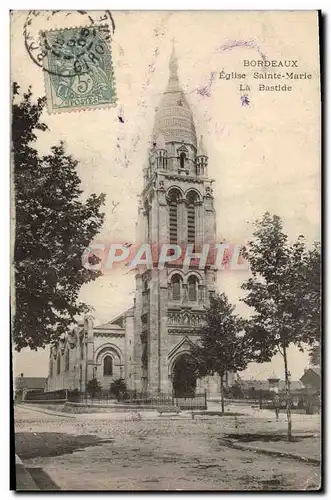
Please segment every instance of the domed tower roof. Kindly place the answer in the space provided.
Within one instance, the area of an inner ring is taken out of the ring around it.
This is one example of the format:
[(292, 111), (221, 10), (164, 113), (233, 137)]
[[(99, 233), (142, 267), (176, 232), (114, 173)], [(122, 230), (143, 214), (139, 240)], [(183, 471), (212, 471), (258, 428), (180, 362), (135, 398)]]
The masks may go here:
[(192, 113), (184, 93), (180, 85), (178, 75), (178, 64), (174, 48), (173, 49), (169, 64), (170, 75), (167, 88), (163, 95), (155, 117), (153, 135), (156, 137), (162, 134), (167, 142), (182, 142), (193, 145), (196, 149), (197, 143), (196, 133)]

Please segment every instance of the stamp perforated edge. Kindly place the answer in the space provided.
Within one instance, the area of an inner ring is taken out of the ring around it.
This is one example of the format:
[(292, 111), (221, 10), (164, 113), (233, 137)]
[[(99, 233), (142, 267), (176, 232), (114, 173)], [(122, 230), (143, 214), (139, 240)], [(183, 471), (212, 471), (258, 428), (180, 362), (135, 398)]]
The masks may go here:
[[(109, 40), (105, 40), (105, 42), (108, 46), (110, 52), (111, 60), (111, 69), (113, 77), (113, 84), (114, 92), (113, 96), (114, 102), (111, 102), (100, 104), (86, 106), (76, 107), (75, 108), (71, 107), (59, 109), (53, 109), (52, 105), (52, 101), (50, 97), (51, 90), (50, 87), (50, 74), (43, 68), (44, 78), (44, 85), (47, 103), (48, 113), (53, 115), (67, 113), (84, 112), (92, 110), (103, 110), (111, 108), (115, 108), (118, 106), (117, 97), (117, 91), (115, 75), (114, 69), (112, 47), (110, 42), (112, 41), (112, 36), (110, 36)], [(70, 27), (60, 28), (44, 30), (39, 31), (39, 35), (41, 39), (41, 33), (44, 32), (48, 33), (69, 30), (78, 30), (83, 28), (87, 26), (74, 26)], [(105, 27), (109, 28), (109, 24), (103, 24), (101, 25), (93, 25), (93, 28), (101, 28)]]

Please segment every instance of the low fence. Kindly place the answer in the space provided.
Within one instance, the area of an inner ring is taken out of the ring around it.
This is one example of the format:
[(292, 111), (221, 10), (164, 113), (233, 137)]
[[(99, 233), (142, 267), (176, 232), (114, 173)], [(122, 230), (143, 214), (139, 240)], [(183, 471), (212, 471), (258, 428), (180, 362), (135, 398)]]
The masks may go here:
[(25, 394), (24, 401), (27, 402), (59, 402), (64, 402), (68, 400), (68, 392), (70, 392), (66, 389), (62, 389), (60, 390), (45, 392), (41, 392), (29, 391)]
[(207, 408), (207, 392), (199, 394), (195, 394), (194, 396), (173, 397), (173, 404), (183, 410), (206, 410)]
[(173, 394), (163, 394), (161, 393), (156, 395), (151, 393), (146, 392), (128, 391), (127, 393), (122, 395), (119, 399), (123, 404), (138, 404), (160, 406), (167, 406), (169, 405), (176, 406), (184, 410), (207, 409), (207, 394), (206, 392), (194, 395), (190, 394), (177, 397)]
[(171, 405), (176, 406), (184, 410), (190, 410), (207, 409), (207, 393), (203, 393), (178, 397), (174, 395), (164, 394), (161, 393), (156, 395), (151, 393), (143, 392), (131, 391), (121, 394), (117, 397), (108, 391), (102, 391), (93, 395), (90, 393), (74, 390), (62, 389), (61, 390), (39, 393), (38, 394), (31, 392), (27, 393), (25, 397), (25, 401), (31, 403), (62, 403), (69, 402), (96, 405), (108, 405), (118, 403), (126, 405), (167, 406)]
[(67, 401), (75, 403), (88, 404), (103, 405), (114, 404), (117, 400), (116, 396), (107, 391), (102, 391), (98, 393), (92, 395), (91, 393), (75, 391), (75, 390), (68, 391)]

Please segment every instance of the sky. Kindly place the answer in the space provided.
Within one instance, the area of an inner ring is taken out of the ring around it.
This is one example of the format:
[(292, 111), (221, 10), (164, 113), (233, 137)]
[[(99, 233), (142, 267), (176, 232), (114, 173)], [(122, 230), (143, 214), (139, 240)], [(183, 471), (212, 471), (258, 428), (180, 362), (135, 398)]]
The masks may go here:
[[(209, 158), (209, 176), (215, 180), (214, 189), (218, 241), (224, 238), (229, 242), (242, 244), (252, 235), (252, 222), (268, 211), (282, 217), (284, 228), (292, 241), (302, 233), (309, 244), (320, 238), (320, 100), (317, 13), (308, 11), (200, 12), (117, 12), (113, 13), (115, 30), (111, 44), (118, 102), (117, 106), (96, 110), (50, 114), (45, 110), (43, 117), (50, 131), (38, 133), (37, 147), (43, 154), (61, 140), (65, 142), (67, 151), (80, 161), (78, 169), (85, 195), (102, 192), (106, 194), (106, 219), (98, 240), (110, 242), (134, 242), (138, 197), (143, 182), (142, 173), (147, 161), (155, 111), (168, 80), (168, 63), (174, 40), (179, 66), (179, 77), (193, 113), (198, 138), (202, 133)], [(92, 306), (96, 324), (107, 322), (133, 304), (135, 278), (122, 270), (108, 274), (82, 288), (80, 298)], [(34, 97), (45, 95), (44, 71), (30, 59), (24, 44), (23, 27), (28, 11), (15, 11), (11, 20), (11, 78), (24, 90), (31, 84)], [(244, 67), (244, 60), (261, 60), (262, 56), (268, 60), (298, 60), (298, 68), (290, 71), (311, 73), (312, 78), (292, 81), (292, 92), (260, 92), (258, 84), (276, 85), (278, 80), (254, 80), (253, 75), (257, 68)], [(29, 376), (47, 376), (48, 349), (37, 353), (27, 350), (14, 354), (14, 373)], [(242, 295), (240, 285), (248, 276), (247, 271), (220, 271), (218, 278), (218, 290), (226, 292), (240, 314), (248, 314), (247, 308), (239, 300)], [(34, 33), (44, 30), (83, 25), (87, 20), (81, 15), (63, 12), (47, 20), (46, 14), (40, 15), (31, 28)], [(249, 365), (242, 377), (264, 379), (273, 373), (283, 378), (283, 364), (280, 356), (276, 356), (271, 363)], [(289, 365), (294, 381), (301, 377), (309, 356), (291, 347), (289, 354)], [(250, 106), (242, 106), (238, 80), (218, 78), (221, 71), (246, 73)]]

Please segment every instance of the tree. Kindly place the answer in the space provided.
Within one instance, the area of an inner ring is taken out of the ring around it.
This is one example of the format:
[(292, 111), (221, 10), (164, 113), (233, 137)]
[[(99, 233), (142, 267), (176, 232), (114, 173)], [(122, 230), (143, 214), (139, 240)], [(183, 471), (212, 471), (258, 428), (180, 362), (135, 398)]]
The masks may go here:
[(302, 352), (304, 344), (312, 345), (320, 333), (320, 267), (319, 245), (315, 244), (312, 250), (307, 249), (303, 236), (299, 236), (293, 244), (288, 243), (287, 236), (283, 231), (281, 220), (278, 216), (266, 213), (260, 221), (256, 221), (253, 238), (242, 251), (242, 255), (249, 263), (252, 275), (242, 286), (247, 293), (242, 300), (250, 307), (254, 309), (254, 313), (246, 324), (247, 341), (254, 354), (254, 359), (258, 362), (270, 361), (276, 353), (280, 353), (284, 361), (284, 367), (286, 391), (288, 430), (288, 440), (291, 440), (291, 406), (288, 362), (287, 351), (291, 344), (297, 346)]
[(92, 378), (92, 379), (88, 381), (86, 387), (86, 391), (90, 396), (93, 399), (101, 392), (102, 388), (101, 384), (96, 378)]
[(192, 355), (197, 372), (197, 376), (202, 376), (218, 374), (221, 380), (221, 396), (222, 414), (224, 414), (224, 379), (227, 372), (241, 371), (246, 368), (249, 361), (249, 350), (244, 338), (243, 333), (244, 322), (239, 316), (234, 313), (234, 306), (229, 303), (226, 295), (223, 293), (211, 297), (209, 309), (207, 308), (205, 316), (205, 323), (201, 330), (198, 344), (191, 346)]
[(257, 396), (257, 392), (254, 386), (253, 386), (249, 388), (248, 394), (249, 398), (256, 400)]
[(127, 387), (125, 382), (124, 379), (120, 378), (113, 381), (110, 386), (110, 392), (115, 395), (115, 397), (119, 400), (124, 393), (125, 395), (127, 391)]
[[(53, 146), (49, 154), (41, 156), (35, 147), (37, 133), (42, 134), (49, 129), (40, 119), (45, 106), (46, 98), (40, 98), (33, 102), (31, 89), (20, 98), (18, 85), (14, 83), (13, 92), (12, 121), (12, 152), (15, 206), (14, 278), (15, 282), (15, 293), (13, 327), (13, 337), (16, 351), (28, 346), (35, 350), (57, 340), (62, 333), (66, 332), (77, 316), (89, 312), (89, 307), (77, 299), (82, 285), (97, 278), (102, 272), (87, 269), (82, 266), (82, 253), (99, 231), (104, 219), (104, 214), (100, 212), (100, 207), (104, 204), (105, 194), (92, 194), (83, 202), (83, 193), (77, 170), (78, 161), (65, 152), (63, 143)], [(98, 262), (98, 257), (92, 258), (91, 263)], [(14, 99), (20, 99), (17, 104)]]
[(305, 281), (309, 284), (310, 291), (306, 293), (306, 304), (307, 308), (305, 311), (308, 317), (307, 319), (309, 323), (312, 332), (314, 332), (315, 342), (309, 351), (309, 359), (311, 364), (315, 366), (320, 365), (321, 361), (321, 323), (320, 325), (321, 317), (321, 252), (319, 243), (315, 243), (312, 250), (309, 251), (309, 255), (307, 262), (305, 277)]
[(240, 384), (236, 381), (231, 388), (231, 393), (234, 399), (242, 399), (244, 396), (242, 388)]
[(319, 343), (317, 343), (310, 348), (309, 353), (309, 360), (311, 365), (315, 366), (319, 366), (321, 361), (321, 347)]

